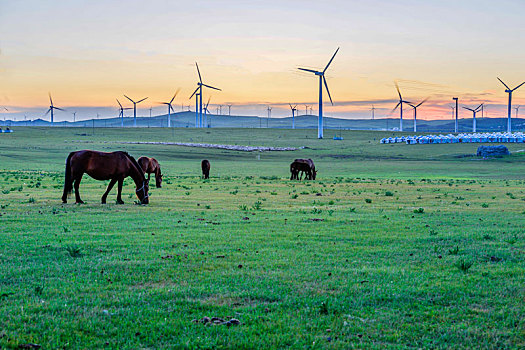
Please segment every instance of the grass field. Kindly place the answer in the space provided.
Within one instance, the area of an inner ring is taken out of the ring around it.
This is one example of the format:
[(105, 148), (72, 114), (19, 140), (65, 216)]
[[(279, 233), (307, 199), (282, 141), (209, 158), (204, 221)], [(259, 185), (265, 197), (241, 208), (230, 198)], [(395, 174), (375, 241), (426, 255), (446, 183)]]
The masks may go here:
[[(94, 129), (58, 128), (15, 128), (14, 134), (0, 134), (0, 347), (13, 348), (33, 342), (45, 348), (343, 348), (525, 348), (525, 153), (519, 152), (525, 145), (507, 144), (513, 155), (499, 159), (480, 160), (472, 156), (478, 144), (409, 145), (379, 145), (378, 140), (392, 133), (342, 131), (344, 141), (315, 140), (316, 130), (225, 129)], [(61, 204), (64, 163), (69, 152), (78, 149), (125, 150), (134, 156), (149, 155), (158, 159), (165, 175), (163, 189), (152, 188), (149, 206), (135, 206), (134, 188), (129, 178), (123, 191), (124, 206), (114, 204), (115, 190), (109, 195), (107, 206), (99, 203), (107, 183), (84, 177), (80, 190), (86, 205)], [(298, 151), (253, 153), (171, 146), (118, 144), (119, 141), (164, 141), (304, 147)], [(289, 163), (295, 158), (313, 158), (319, 171), (317, 182), (289, 181)], [(240, 325), (213, 325), (191, 322), (204, 317), (238, 318)], [(200, 180), (200, 160), (207, 158), (212, 162), (211, 180)]]

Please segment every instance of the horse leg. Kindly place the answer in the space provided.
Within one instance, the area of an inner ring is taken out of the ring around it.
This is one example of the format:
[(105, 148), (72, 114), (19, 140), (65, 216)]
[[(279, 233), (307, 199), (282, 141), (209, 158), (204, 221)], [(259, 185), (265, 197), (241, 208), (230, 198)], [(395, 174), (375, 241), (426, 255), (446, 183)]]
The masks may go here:
[(124, 203), (121, 197), (123, 184), (123, 179), (119, 179), (118, 182), (118, 186), (117, 191), (118, 189), (117, 196), (117, 204), (124, 204)]
[(79, 187), (82, 177), (83, 174), (79, 175), (74, 181), (74, 186), (76, 203), (79, 204), (83, 204), (85, 203), (81, 200), (79, 192)]
[(106, 200), (109, 193), (117, 181), (117, 179), (112, 179), (109, 184), (106, 191), (103, 195), (101, 199), (101, 203), (104, 204), (106, 204)]

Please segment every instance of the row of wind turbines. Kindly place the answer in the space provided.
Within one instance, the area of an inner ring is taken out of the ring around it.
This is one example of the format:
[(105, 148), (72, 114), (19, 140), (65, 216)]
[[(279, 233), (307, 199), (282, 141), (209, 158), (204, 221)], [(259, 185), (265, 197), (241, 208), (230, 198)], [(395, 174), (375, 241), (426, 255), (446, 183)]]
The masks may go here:
[[(400, 110), (400, 123), (399, 130), (403, 132), (403, 104), (406, 104), (413, 108), (414, 112), (414, 116), (413, 131), (417, 133), (417, 108), (429, 99), (427, 98), (416, 105), (408, 101), (405, 101), (402, 96), (399, 87), (397, 83), (395, 83), (396, 89), (398, 93), (399, 97), (399, 101), (392, 111), (393, 113), (399, 106)], [(505, 92), (508, 93), (509, 98), (508, 101), (508, 109), (507, 132), (512, 132), (511, 118), (512, 104), (512, 93), (520, 87), (525, 84), (524, 82), (512, 89), (499, 78), (497, 78), (506, 88)], [(484, 103), (482, 103), (475, 108), (463, 106), (463, 108), (472, 112), (473, 114), (473, 132), (476, 132), (476, 115), (479, 111), (483, 111)], [(459, 98), (455, 97), (451, 98), (455, 101), (455, 107), (451, 107), (455, 113), (455, 133), (459, 132), (458, 131), (458, 102)], [(519, 105), (515, 107), (516, 113), (516, 118), (520, 107)], [(373, 106), (372, 111), (375, 109)]]
[[(191, 95), (190, 100), (195, 96), (195, 104), (196, 108), (195, 117), (195, 128), (201, 128), (207, 126), (207, 117), (210, 97), (205, 105), (203, 105), (203, 88), (221, 91), (221, 89), (204, 83), (202, 77), (197, 61), (196, 66), (198, 76), (197, 87)], [(318, 124), (318, 138), (323, 139), (323, 85), (326, 90), (326, 92), (332, 105), (333, 103), (326, 79), (325, 74), (340, 49), (338, 47), (323, 70), (316, 70), (305, 68), (298, 68), (298, 70), (305, 71), (313, 74), (319, 78)], [(413, 108), (414, 116), (413, 131), (417, 133), (417, 109), (429, 99), (427, 98), (416, 104), (403, 99), (399, 86), (396, 81), (395, 85), (399, 98), (398, 102), (392, 111), (393, 113), (399, 106), (400, 114), (400, 122), (399, 131), (403, 131), (403, 104), (407, 105)], [(136, 101), (125, 95), (124, 95), (133, 105), (133, 107), (126, 108), (122, 106), (121, 102), (117, 99), (119, 107), (119, 116), (121, 120), (121, 126), (124, 126), (124, 110), (133, 109), (133, 126), (137, 127), (136, 118), (136, 106), (148, 98), (146, 97)], [(512, 89), (498, 77), (497, 79), (504, 85), (508, 94), (508, 113), (507, 132), (511, 132), (512, 93), (525, 84), (524, 82)], [(178, 89), (169, 102), (158, 102), (168, 107), (168, 121), (167, 126), (171, 128), (171, 112), (174, 111), (172, 104), (181, 89)], [(54, 106), (51, 96), (49, 93), (50, 105), (45, 115), (51, 113), (51, 123), (54, 124), (54, 110), (66, 111), (64, 109)], [(483, 109), (483, 103), (475, 108), (463, 107), (473, 113), (473, 132), (476, 132), (476, 114)], [(452, 98), (456, 102), (455, 111), (455, 132), (458, 133), (458, 97)], [(295, 113), (297, 110), (297, 105), (293, 106), (289, 104), (292, 114), (292, 128), (295, 129)], [(374, 112), (376, 108), (373, 106), (371, 110), (374, 119)], [(268, 106), (268, 119), (272, 109)], [(520, 106), (515, 109), (517, 113)]]

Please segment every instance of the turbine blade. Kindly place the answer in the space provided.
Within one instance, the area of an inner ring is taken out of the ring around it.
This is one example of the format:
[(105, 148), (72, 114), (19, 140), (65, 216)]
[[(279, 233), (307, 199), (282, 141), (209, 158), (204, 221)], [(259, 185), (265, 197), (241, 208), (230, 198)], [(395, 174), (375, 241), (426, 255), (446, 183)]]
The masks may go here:
[(399, 96), (400, 100), (401, 102), (402, 100), (402, 98), (399, 87), (397, 82), (395, 82), (395, 86)]
[(476, 106), (475, 111), (477, 111), (485, 104), (484, 103), (480, 104), (477, 108)]
[(498, 77), (497, 78), (508, 90), (512, 90)]
[(118, 103), (120, 107), (121, 109), (122, 107), (122, 106), (118, 99), (115, 100), (118, 102)]
[(125, 97), (133, 103), (135, 103), (132, 99), (125, 95), (123, 96)]
[(323, 81), (327, 92), (332, 105), (333, 105), (333, 103), (329, 90), (326, 80), (323, 74)]
[(147, 99), (149, 97), (145, 97), (147, 98), (144, 98), (136, 102), (137, 104)]
[(55, 109), (63, 111), (67, 111), (63, 109), (58, 107), (52, 107)]
[(201, 73), (200, 72), (197, 62), (195, 62), (196, 64), (197, 69), (200, 82), (202, 83)]
[(51, 110), (51, 109), (50, 107), (44, 115), (45, 116), (47, 116)]
[(305, 71), (315, 73), (320, 73), (320, 72), (310, 69), (300, 68), (296, 68), (303, 71)]
[(171, 104), (169, 104), (169, 108), (173, 113), (174, 111), (174, 110)]
[(203, 84), (201, 85), (212, 89), (214, 89), (219, 91), (223, 91), (220, 89), (209, 85)]
[(512, 90), (512, 91), (516, 90), (520, 87), (525, 84), (525, 82), (522, 83), (513, 89)]
[(51, 107), (53, 104), (52, 98), (50, 93), (48, 93), (50, 101)]
[(332, 62), (340, 48), (338, 47), (337, 49), (328, 63), (323, 71), (323, 73), (326, 71)]
[(470, 108), (466, 107), (461, 107), (463, 108), (471, 111), (474, 112), (474, 110)]
[(210, 96), (206, 104), (206, 108), (205, 106), (206, 110), (210, 102), (211, 98), (211, 96)]
[(428, 97), (426, 98), (417, 105), (416, 107), (418, 107), (422, 105), (424, 103), (430, 98)]
[(174, 95), (170, 101), (170, 103), (172, 103), (174, 99), (175, 99), (177, 95), (180, 91), (180, 87), (179, 90), (178, 88)]
[(390, 113), (392, 113), (400, 106), (401, 102), (397, 102), (399, 103), (394, 107)]
[(293, 108), (290, 102), (289, 104), (290, 107), (293, 111)]
[(197, 93), (200, 88), (200, 86), (196, 88), (196, 89), (189, 98), (190, 99)]

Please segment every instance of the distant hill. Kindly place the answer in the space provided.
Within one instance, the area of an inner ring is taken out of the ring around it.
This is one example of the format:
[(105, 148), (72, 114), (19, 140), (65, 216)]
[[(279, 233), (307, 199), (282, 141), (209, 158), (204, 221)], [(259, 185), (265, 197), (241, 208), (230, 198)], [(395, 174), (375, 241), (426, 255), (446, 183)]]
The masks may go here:
[[(292, 118), (268, 118), (253, 116), (229, 116), (212, 114), (207, 116), (209, 126), (215, 128), (292, 128)], [(374, 130), (399, 130), (399, 119), (390, 118), (386, 119), (344, 119), (329, 117), (324, 117), (325, 129)], [(418, 133), (431, 132), (444, 132), (448, 133), (454, 131), (454, 122), (451, 118), (446, 120), (418, 120)], [(121, 127), (121, 121), (118, 117), (107, 119), (96, 119), (73, 122), (56, 122), (55, 126), (82, 127)], [(477, 118), (477, 131), (505, 131), (507, 123), (507, 118)], [(195, 127), (195, 112), (176, 112), (171, 115), (171, 127)], [(137, 127), (167, 127), (167, 114), (153, 117), (137, 117)], [(302, 129), (317, 129), (318, 117), (314, 115), (300, 115), (295, 118), (295, 127)], [(40, 126), (50, 126), (50, 122), (42, 119), (31, 121), (12, 121), (8, 120), (2, 125), (21, 126), (25, 125)], [(459, 119), (459, 132), (468, 132), (472, 131), (472, 119)], [(525, 130), (525, 118), (513, 119), (513, 130)], [(406, 119), (403, 124), (405, 132), (411, 132), (413, 128), (412, 120)], [(133, 118), (127, 117), (124, 121), (124, 127), (133, 127)]]

